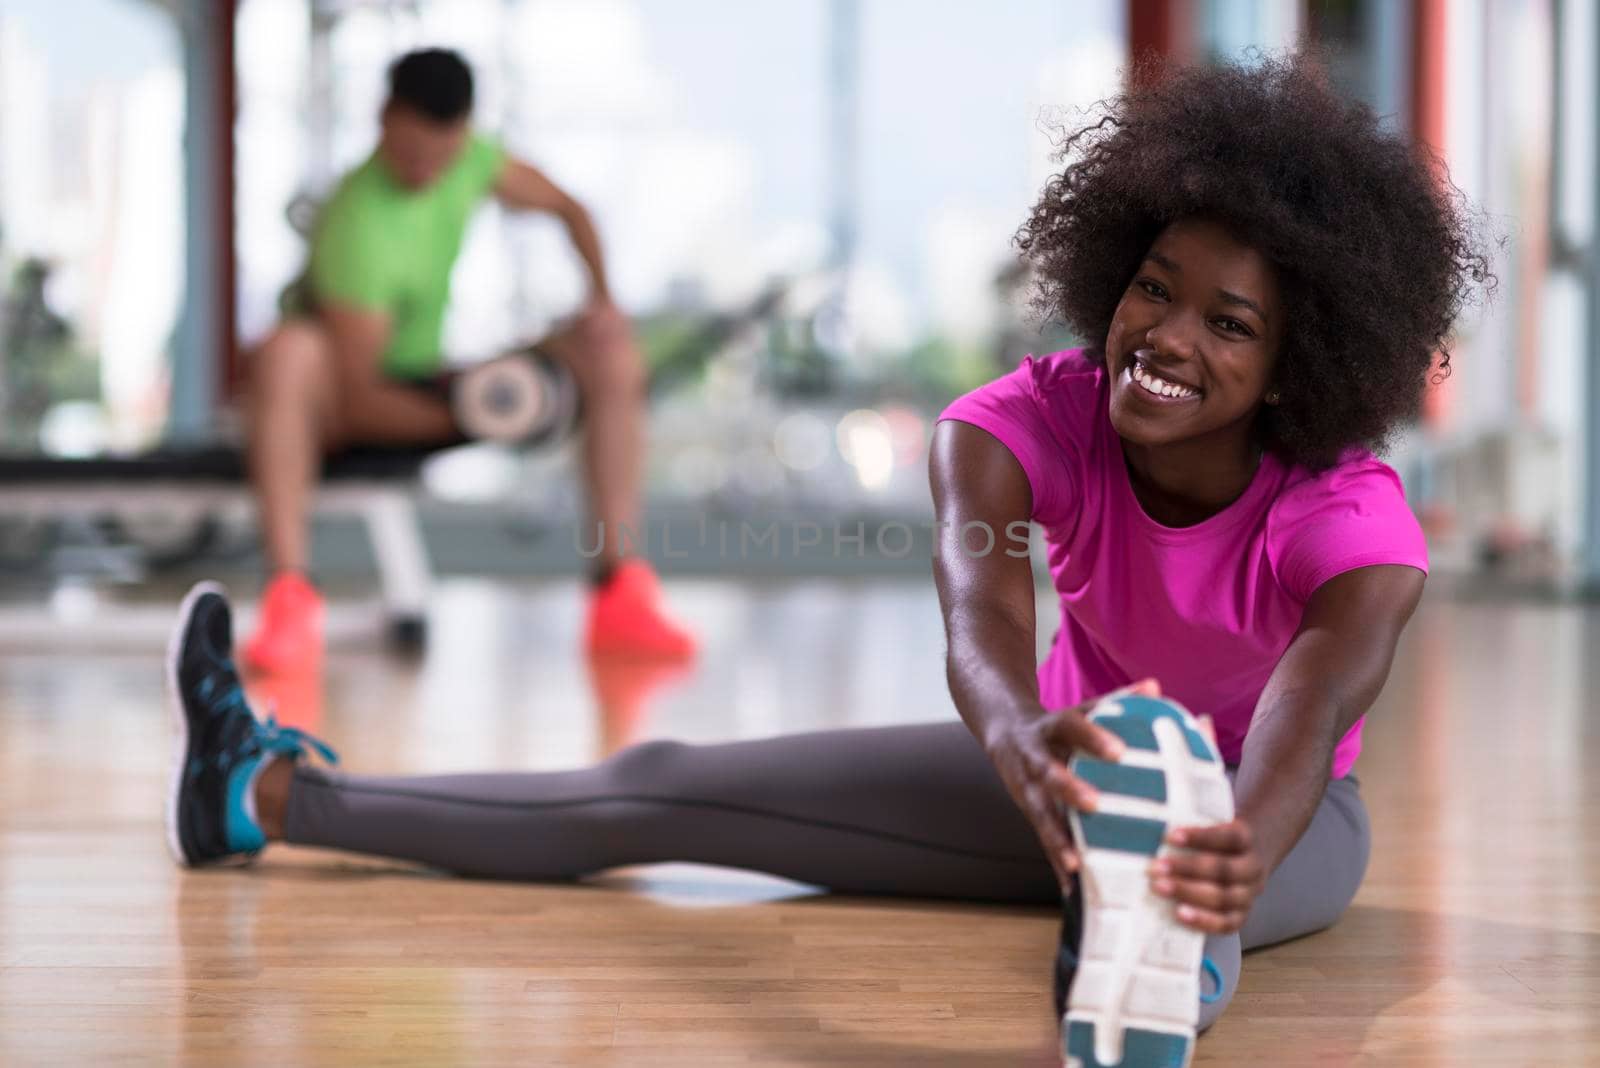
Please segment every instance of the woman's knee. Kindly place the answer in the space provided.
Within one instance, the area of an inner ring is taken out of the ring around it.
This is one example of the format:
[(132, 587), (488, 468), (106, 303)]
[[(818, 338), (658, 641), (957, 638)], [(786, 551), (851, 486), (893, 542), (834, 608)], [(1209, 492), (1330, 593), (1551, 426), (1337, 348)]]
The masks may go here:
[(1311, 823), (1288, 856), (1270, 875), (1265, 889), (1252, 906), (1242, 933), (1244, 947), (1253, 949), (1308, 935), (1333, 926), (1351, 905), (1364, 879), (1371, 850), (1370, 828), (1364, 806), (1354, 790), (1336, 782), (1325, 797)]
[(635, 789), (648, 787), (665, 788), (673, 782), (674, 770), (691, 747), (685, 743), (664, 739), (637, 743), (618, 752), (606, 762), (609, 777), (615, 782)]
[(1350, 827), (1354, 840), (1351, 850), (1352, 861), (1351, 866), (1355, 873), (1354, 884), (1358, 886), (1364, 877), (1369, 863), (1372, 843), (1370, 817), (1353, 778), (1332, 784), (1330, 791), (1338, 790), (1335, 799)]
[(1356, 896), (1367, 872), (1371, 853), (1371, 830), (1368, 812), (1352, 780), (1331, 783), (1325, 802), (1328, 812), (1319, 812), (1318, 817), (1327, 817), (1325, 826), (1315, 826), (1317, 851), (1331, 859), (1331, 870), (1324, 878), (1313, 880), (1312, 885), (1321, 887), (1321, 893), (1305, 892), (1301, 896), (1311, 902), (1310, 919), (1316, 931), (1332, 926), (1347, 910)]

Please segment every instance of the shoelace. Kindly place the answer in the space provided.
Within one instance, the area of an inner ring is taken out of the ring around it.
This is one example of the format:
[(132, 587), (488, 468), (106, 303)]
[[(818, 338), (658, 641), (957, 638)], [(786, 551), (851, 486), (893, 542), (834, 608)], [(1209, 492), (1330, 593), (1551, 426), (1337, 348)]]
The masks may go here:
[[(202, 678), (197, 688), (198, 696), (212, 705), (219, 714), (231, 717), (242, 716), (249, 725), (247, 734), (235, 745), (225, 745), (214, 755), (218, 767), (225, 771), (241, 757), (263, 754), (303, 756), (308, 747), (329, 764), (338, 764), (338, 754), (323, 741), (299, 728), (279, 725), (274, 714), (269, 714), (264, 721), (257, 721), (250, 709), (231, 661), (224, 661), (218, 670)], [(218, 696), (219, 678), (226, 689)]]
[(1219, 969), (1209, 957), (1203, 957), (1202, 962), (1202, 970), (1210, 975), (1215, 982), (1215, 991), (1209, 995), (1202, 992), (1199, 998), (1203, 1004), (1211, 1004), (1221, 999), (1224, 992), (1224, 981)]
[(253, 737), (263, 754), (291, 754), (295, 756), (303, 756), (308, 746), (329, 764), (337, 764), (339, 760), (337, 753), (323, 741), (299, 728), (280, 726), (272, 714), (263, 722), (258, 722)]

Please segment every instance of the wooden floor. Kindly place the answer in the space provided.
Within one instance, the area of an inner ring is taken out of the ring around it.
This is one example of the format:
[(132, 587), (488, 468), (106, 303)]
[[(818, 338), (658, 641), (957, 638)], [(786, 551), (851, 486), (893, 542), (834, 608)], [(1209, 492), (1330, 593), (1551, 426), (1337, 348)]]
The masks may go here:
[[(1047, 979), (1056, 926), (1049, 911), (832, 899), (771, 879), (682, 865), (615, 873), (584, 887), (543, 887), (460, 881), (352, 858), (277, 847), (252, 869), (179, 873), (164, 855), (159, 813), (168, 743), (159, 692), (161, 633), (148, 625), (116, 641), (27, 642), (0, 657), (0, 1065), (606, 1064), (1052, 1065)], [(1249, 956), (1234, 1006), (1199, 1046), (1198, 1063), (1222, 1065), (1579, 1065), (1600, 1063), (1600, 686), (1600, 614), (1582, 608), (1457, 602), (1433, 591), (1410, 631), (1358, 768), (1375, 822), (1375, 854), (1365, 886), (1350, 914), (1332, 931)], [(324, 684), (264, 693), (284, 718), (317, 726), (355, 769), (397, 771), (582, 765), (637, 736), (719, 741), (833, 724), (898, 722), (954, 715), (943, 689), (938, 620), (927, 584), (674, 584), (672, 598), (707, 638), (707, 656), (692, 673), (672, 679), (593, 677), (577, 658), (578, 588), (567, 583), (520, 589), (457, 581), (439, 592), (431, 655), (412, 665), (348, 643), (332, 656)]]

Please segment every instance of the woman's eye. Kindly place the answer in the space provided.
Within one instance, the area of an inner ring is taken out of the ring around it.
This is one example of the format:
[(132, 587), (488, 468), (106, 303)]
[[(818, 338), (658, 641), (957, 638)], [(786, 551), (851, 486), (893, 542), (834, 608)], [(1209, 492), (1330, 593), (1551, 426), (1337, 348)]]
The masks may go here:
[(1159, 283), (1146, 279), (1141, 279), (1136, 282), (1140, 288), (1150, 295), (1159, 298), (1165, 298), (1167, 295), (1166, 290)]
[(1237, 320), (1229, 319), (1223, 319), (1218, 321), (1223, 329), (1236, 333), (1242, 336), (1250, 336), (1251, 333), (1249, 329)]

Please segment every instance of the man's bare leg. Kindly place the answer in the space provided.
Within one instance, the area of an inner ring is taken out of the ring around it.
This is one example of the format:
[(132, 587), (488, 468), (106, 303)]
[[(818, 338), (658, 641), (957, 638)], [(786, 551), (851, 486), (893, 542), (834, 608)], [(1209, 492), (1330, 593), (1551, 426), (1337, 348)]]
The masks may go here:
[(626, 559), (643, 546), (624, 541), (629, 530), (642, 540), (640, 499), (643, 461), (647, 377), (644, 362), (625, 320), (616, 312), (601, 312), (584, 318), (546, 339), (536, 348), (570, 368), (583, 398), (582, 463), (592, 533), (581, 541), (592, 546), (598, 538), (600, 550), (592, 561), (595, 588), (585, 629), (585, 645), (590, 653), (656, 656), (678, 659), (692, 656), (697, 645), (689, 633), (666, 616), (661, 607), (657, 579), (642, 559)]
[(249, 429), (249, 469), (256, 492), (269, 575), (256, 632), (244, 647), (245, 660), (255, 668), (272, 673), (297, 674), (319, 663), (322, 644), (322, 599), (305, 574), (309, 566), (308, 514), (323, 455), (351, 443), (404, 444), (449, 441), (455, 428), (446, 401), (423, 392), (381, 382), (372, 387), (384, 404), (352, 404), (339, 371), (339, 356), (327, 331), (312, 319), (299, 319), (282, 324), (259, 349), (253, 360)]
[(643, 358), (624, 320), (616, 318), (583, 319), (553, 334), (535, 347), (570, 368), (583, 398), (582, 467), (591, 525), (584, 542), (592, 546), (602, 530), (601, 553), (594, 561), (601, 569), (613, 567), (622, 550), (621, 531), (639, 531), (640, 499), (645, 429), (647, 376)]
[(264, 549), (270, 571), (304, 572), (308, 566), (307, 513), (323, 453), (331, 447), (337, 432), (336, 382), (331, 345), (325, 330), (308, 320), (294, 320), (280, 325), (257, 350), (251, 362), (252, 386), (249, 407), (249, 470), (258, 500)]
[(455, 427), (445, 400), (383, 382), (376, 387), (389, 395), (381, 412), (351, 413), (340, 390), (335, 354), (328, 331), (311, 319), (296, 319), (280, 325), (258, 349), (252, 361), (253, 386), (249, 406), (249, 464), (260, 507), (265, 551), (272, 571), (305, 571), (308, 565), (307, 513), (323, 456), (347, 444), (408, 445), (450, 441)]

